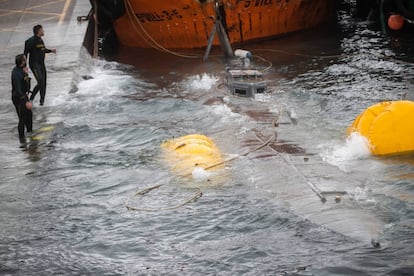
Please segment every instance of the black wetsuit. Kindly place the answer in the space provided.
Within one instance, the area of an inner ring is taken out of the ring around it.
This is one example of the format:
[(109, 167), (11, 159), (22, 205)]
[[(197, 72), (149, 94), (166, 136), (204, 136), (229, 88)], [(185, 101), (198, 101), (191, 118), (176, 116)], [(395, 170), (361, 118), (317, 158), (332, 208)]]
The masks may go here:
[(25, 41), (25, 45), (24, 54), (26, 58), (29, 53), (29, 64), (30, 68), (34, 75), (37, 81), (37, 85), (34, 87), (33, 92), (29, 100), (33, 100), (36, 94), (40, 91), (40, 104), (43, 105), (45, 97), (46, 91), (46, 70), (44, 61), (45, 59), (45, 54), (53, 51), (46, 48), (43, 41), (41, 37), (34, 35)]
[(25, 137), (24, 132), (24, 128), (26, 127), (27, 132), (32, 132), (32, 111), (26, 108), (26, 103), (29, 99), (28, 98), (27, 93), (30, 89), (30, 79), (27, 73), (23, 71), (24, 70), (20, 67), (17, 66), (13, 68), (11, 76), (12, 86), (12, 101), (16, 109), (19, 119), (18, 127), (19, 137), (24, 138)]

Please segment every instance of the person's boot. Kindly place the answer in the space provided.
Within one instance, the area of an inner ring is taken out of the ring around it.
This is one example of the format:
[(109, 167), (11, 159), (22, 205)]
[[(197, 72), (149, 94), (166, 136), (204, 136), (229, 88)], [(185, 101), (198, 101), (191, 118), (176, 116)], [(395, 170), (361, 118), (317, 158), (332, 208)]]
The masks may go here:
[(19, 137), (20, 144), (20, 148), (25, 148), (27, 144), (26, 138), (23, 136), (24, 137)]

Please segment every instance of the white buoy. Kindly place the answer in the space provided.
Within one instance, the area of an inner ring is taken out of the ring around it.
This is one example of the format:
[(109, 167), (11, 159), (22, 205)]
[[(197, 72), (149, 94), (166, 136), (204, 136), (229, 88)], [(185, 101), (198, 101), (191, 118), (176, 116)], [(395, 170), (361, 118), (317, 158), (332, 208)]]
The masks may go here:
[(252, 57), (252, 55), (250, 51), (240, 49), (236, 49), (238, 50), (235, 50), (234, 55), (241, 58), (246, 58), (251, 59)]

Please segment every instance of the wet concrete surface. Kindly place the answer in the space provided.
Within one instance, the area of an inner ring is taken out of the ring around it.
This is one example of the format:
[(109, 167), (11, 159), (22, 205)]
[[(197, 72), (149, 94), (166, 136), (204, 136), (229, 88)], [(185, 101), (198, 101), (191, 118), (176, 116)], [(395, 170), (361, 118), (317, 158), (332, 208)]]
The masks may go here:
[[(49, 1), (19, 0), (0, 0), (0, 115), (0, 176), (0, 183), (1, 187), (22, 175), (19, 164), (26, 164), (25, 155), (20, 154), (25, 148), (19, 141), (17, 131), (18, 118), (11, 100), (11, 72), (14, 66), (14, 60), (16, 55), (23, 53), (25, 40), (33, 35), (33, 26), (39, 24), (43, 26), (45, 33), (43, 39), (47, 48), (57, 50), (56, 54), (47, 54), (45, 60), (47, 72), (47, 88), (44, 107), (39, 105), (39, 95), (35, 98), (33, 108), (33, 127), (34, 131), (63, 120), (55, 103), (57, 99), (68, 94), (76, 83), (81, 62), (80, 54), (85, 51), (82, 45), (88, 24), (87, 22), (78, 23), (77, 17), (87, 15), (90, 10), (89, 1), (62, 0)], [(32, 88), (37, 84), (32, 72), (28, 72), (32, 80)]]
[[(0, 0), (0, 56), (1, 68), (0, 81), (4, 84), (10, 81), (10, 73), (14, 65), (14, 57), (18, 54), (23, 52), (25, 40), (33, 35), (33, 26), (39, 24), (43, 26), (45, 33), (43, 39), (47, 48), (57, 50), (57, 54), (47, 54), (45, 62), (48, 73), (46, 104), (49, 98), (55, 93), (69, 92), (75, 69), (79, 62), (79, 53), (81, 49), (87, 26), (87, 22), (78, 22), (76, 17), (87, 15), (91, 7), (89, 1), (61, 0), (54, 1), (24, 0)], [(3, 87), (2, 92), (4, 98), (9, 100), (9, 96), (11, 87)], [(32, 81), (32, 87), (36, 82)]]

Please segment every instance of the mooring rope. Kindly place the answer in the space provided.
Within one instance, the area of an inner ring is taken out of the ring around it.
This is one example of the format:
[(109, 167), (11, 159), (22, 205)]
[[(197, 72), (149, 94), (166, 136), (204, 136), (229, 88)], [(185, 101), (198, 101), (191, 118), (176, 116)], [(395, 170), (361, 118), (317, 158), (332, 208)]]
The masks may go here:
[(221, 162), (211, 165), (205, 168), (205, 170), (211, 169), (218, 166), (223, 165), (223, 164), (234, 160), (243, 156), (247, 156), (249, 154), (265, 147), (266, 146), (275, 139), (275, 135), (272, 135), (269, 139), (263, 142), (263, 144), (262, 144), (257, 147), (242, 154), (234, 156)]
[[(131, 206), (129, 203), (129, 197), (127, 200), (125, 205), (128, 210), (133, 211), (143, 211), (152, 212), (161, 211), (172, 210), (177, 209), (186, 205), (187, 204), (196, 200), (202, 196), (202, 192), (200, 188), (196, 186), (197, 191), (194, 195), (184, 202), (177, 205), (161, 208), (143, 208)], [(153, 190), (160, 188), (160, 187), (166, 185), (164, 184), (159, 184), (149, 187), (148, 187), (135, 193), (132, 197), (135, 197), (139, 195), (143, 195), (148, 193)]]
[[(401, 60), (396, 57), (388, 56), (383, 54), (371, 52), (361, 53), (345, 53), (334, 55), (311, 55), (281, 50), (275, 49), (269, 49), (263, 48), (265, 49), (256, 49), (253, 51), (258, 52), (273, 52), (296, 56), (300, 56), (312, 58), (317, 58), (321, 59), (330, 58), (343, 58), (357, 56), (361, 54), (365, 54), (370, 55), (387, 60), (391, 60), (397, 63), (412, 66), (412, 62), (408, 62), (403, 60)], [(271, 62), (265, 58), (262, 57), (255, 54), (252, 55), (262, 60), (263, 61), (267, 62), (272, 65), (268, 66), (266, 69), (262, 70), (265, 71), (269, 69), (273, 66)]]
[[(199, 58), (202, 56), (198, 55), (193, 55), (176, 52), (169, 50), (161, 45), (146, 31), (144, 27), (135, 14), (132, 6), (130, 2), (130, 0), (126, 0), (126, 8), (128, 15), (135, 30), (145, 41), (148, 44), (155, 49), (177, 56), (187, 58)], [(141, 32), (137, 29), (134, 23), (134, 21), (135, 21), (137, 25), (141, 28), (142, 32), (146, 35), (146, 39)], [(151, 42), (148, 41), (149, 38)]]
[[(198, 190), (194, 195), (184, 202), (177, 205), (160, 208), (144, 208), (133, 206), (129, 204), (129, 200), (134, 197), (141, 196), (146, 194), (167, 184), (156, 184), (158, 185), (151, 186), (138, 191), (132, 196), (128, 198), (125, 204), (126, 208), (131, 211), (144, 211), (151, 212), (171, 210), (177, 209), (184, 206), (189, 203), (194, 201), (201, 197), (203, 193), (202, 192), (200, 187), (194, 187)], [(216, 163), (203, 169), (208, 170), (226, 163), (241, 157), (245, 156), (266, 146), (275, 139), (275, 135), (272, 135), (270, 138), (257, 147), (242, 154), (234, 156), (224, 161)], [(190, 174), (184, 175), (184, 177), (188, 176), (192, 173), (188, 173)]]
[(269, 69), (273, 67), (273, 63), (269, 60), (260, 56), (256, 55), (253, 55), (253, 57), (255, 57), (263, 61), (263, 62), (267, 62), (269, 64), (266, 68), (261, 71), (265, 72), (269, 70)]
[(299, 53), (288, 51), (281, 50), (275, 49), (268, 49), (265, 48), (261, 49), (256, 49), (253, 51), (264, 52), (274, 52), (288, 55), (297, 56), (307, 57), (316, 58), (337, 58), (341, 57), (348, 56), (347, 54), (327, 55), (311, 55)]
[[(271, 149), (275, 152), (276, 152), (279, 157), (288, 164), (291, 168), (295, 170), (295, 171), (304, 181), (315, 194), (320, 198), (322, 202), (326, 202), (327, 200), (322, 191), (314, 184), (307, 179), (296, 167), (293, 163), (292, 163), (286, 158), (278, 151), (272, 148)], [(262, 140), (255, 132), (255, 135), (259, 141), (263, 141)]]

